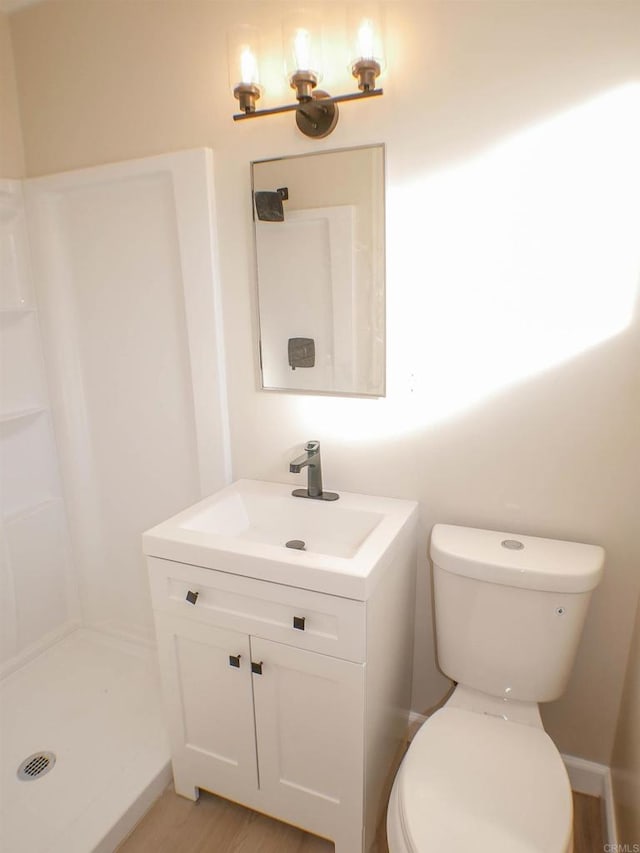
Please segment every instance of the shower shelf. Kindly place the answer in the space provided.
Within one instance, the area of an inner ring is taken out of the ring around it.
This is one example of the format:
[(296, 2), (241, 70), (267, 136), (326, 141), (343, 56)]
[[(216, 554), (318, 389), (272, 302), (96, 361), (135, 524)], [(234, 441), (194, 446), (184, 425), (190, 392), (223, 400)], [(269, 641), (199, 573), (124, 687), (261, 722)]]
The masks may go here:
[(48, 411), (45, 407), (33, 407), (25, 409), (0, 414), (0, 423), (7, 423), (36, 416)]
[(52, 496), (25, 507), (6, 516), (2, 519), (2, 523), (6, 526), (10, 526), (16, 523), (20, 523), (35, 514), (62, 503), (62, 499), (59, 497)]

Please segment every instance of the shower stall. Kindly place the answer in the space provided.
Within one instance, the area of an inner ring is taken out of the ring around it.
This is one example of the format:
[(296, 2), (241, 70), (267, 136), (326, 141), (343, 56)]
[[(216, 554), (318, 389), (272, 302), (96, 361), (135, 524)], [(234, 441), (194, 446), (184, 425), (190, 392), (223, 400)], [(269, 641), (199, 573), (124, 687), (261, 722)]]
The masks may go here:
[(141, 544), (142, 531), (227, 483), (230, 478), (220, 299), (216, 259), (212, 152), (199, 149), (21, 181), (0, 180), (0, 502), (0, 676), (1, 781), (0, 846), (1, 853), (83, 853), (113, 850), (171, 778), (155, 658), (152, 616)]

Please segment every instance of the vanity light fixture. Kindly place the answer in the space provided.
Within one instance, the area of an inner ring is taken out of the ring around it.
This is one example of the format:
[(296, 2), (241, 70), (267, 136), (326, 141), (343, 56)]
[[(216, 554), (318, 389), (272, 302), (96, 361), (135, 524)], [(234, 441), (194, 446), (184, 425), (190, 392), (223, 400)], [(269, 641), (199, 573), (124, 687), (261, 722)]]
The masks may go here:
[(292, 15), (283, 26), (283, 39), (286, 75), (291, 88), (295, 91), (297, 102), (273, 108), (256, 110), (256, 102), (262, 94), (258, 71), (258, 34), (255, 28), (239, 27), (228, 38), (230, 82), (233, 93), (239, 103), (240, 112), (233, 115), (235, 121), (288, 112), (295, 112), (297, 125), (303, 134), (315, 138), (325, 137), (333, 131), (338, 121), (338, 103), (383, 95), (383, 90), (376, 87), (376, 80), (384, 67), (380, 25), (378, 15), (370, 5), (363, 13), (351, 11), (349, 22), (351, 49), (350, 71), (358, 83), (358, 92), (333, 96), (317, 87), (322, 78), (322, 60), (319, 34), (320, 28), (314, 26), (307, 12), (302, 20)]

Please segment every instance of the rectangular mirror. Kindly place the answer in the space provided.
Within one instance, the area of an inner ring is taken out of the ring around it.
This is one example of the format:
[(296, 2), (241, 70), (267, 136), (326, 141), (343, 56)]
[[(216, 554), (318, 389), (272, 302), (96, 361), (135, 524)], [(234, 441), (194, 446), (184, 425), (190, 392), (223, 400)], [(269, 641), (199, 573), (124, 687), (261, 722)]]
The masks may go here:
[(385, 387), (384, 145), (363, 147), (252, 162), (252, 171), (262, 382), (263, 389), (384, 397)]

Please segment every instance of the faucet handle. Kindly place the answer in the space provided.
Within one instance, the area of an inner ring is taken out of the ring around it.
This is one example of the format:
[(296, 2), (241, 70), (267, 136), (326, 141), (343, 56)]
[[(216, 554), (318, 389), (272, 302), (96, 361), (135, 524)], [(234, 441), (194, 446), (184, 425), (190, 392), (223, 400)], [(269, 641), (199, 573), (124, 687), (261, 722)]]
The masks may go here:
[(311, 440), (306, 443), (305, 447), (305, 451), (309, 452), (318, 451), (320, 447), (320, 442), (317, 440)]

